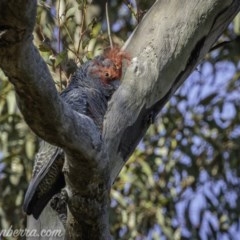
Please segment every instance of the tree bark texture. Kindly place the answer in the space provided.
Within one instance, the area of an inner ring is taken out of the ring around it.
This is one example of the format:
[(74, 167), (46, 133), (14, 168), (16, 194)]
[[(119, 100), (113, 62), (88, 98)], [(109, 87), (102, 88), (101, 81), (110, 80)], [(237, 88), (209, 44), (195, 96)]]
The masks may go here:
[[(123, 49), (130, 54), (132, 59), (131, 64), (127, 67), (120, 86), (111, 99), (104, 122), (103, 133), (99, 132), (97, 128), (91, 119), (70, 109), (60, 98), (48, 69), (32, 42), (32, 33), (35, 22), (37, 4), (37, 0), (0, 0), (0, 66), (14, 86), (19, 106), (25, 120), (33, 131), (41, 138), (64, 149), (66, 157), (64, 168), (68, 197), (68, 215), (66, 233), (69, 239), (110, 239), (108, 216), (109, 193), (111, 186), (129, 157), (148, 128), (164, 105), (199, 63), (240, 9), (240, 0), (191, 0), (160, 0), (155, 3), (145, 16), (126, 43)], [(45, 210), (40, 219), (27, 225), (37, 229), (45, 227), (51, 228), (59, 220), (55, 215), (51, 215), (52, 226), (43, 224), (48, 216)], [(36, 239), (44, 239), (43, 236)]]

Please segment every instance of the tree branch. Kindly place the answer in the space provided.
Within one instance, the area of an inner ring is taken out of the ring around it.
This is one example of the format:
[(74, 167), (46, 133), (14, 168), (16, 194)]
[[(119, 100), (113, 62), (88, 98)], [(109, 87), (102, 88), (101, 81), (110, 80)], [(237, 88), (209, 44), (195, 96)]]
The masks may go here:
[(32, 42), (32, 31), (35, 23), (36, 7), (36, 1), (17, 1), (19, 2), (1, 0), (0, 3), (0, 66), (14, 86), (17, 94), (18, 105), (27, 123), (38, 136), (47, 141), (53, 144), (64, 148), (82, 153), (89, 158), (94, 158), (97, 149), (101, 148), (101, 141), (100, 134), (92, 120), (85, 116), (77, 113), (68, 107), (60, 98), (46, 64), (41, 57)]
[(240, 0), (234, 0), (220, 1), (222, 0), (204, 1), (173, 0), (171, 1), (162, 0), (155, 3), (126, 43), (124, 48), (133, 58), (131, 66), (127, 69), (120, 87), (113, 96), (109, 105), (109, 109), (106, 115), (104, 126), (104, 141), (106, 142), (109, 153), (111, 174), (111, 182), (113, 183), (124, 164), (135, 148), (156, 116), (168, 100), (191, 73), (209, 50), (214, 43), (240, 9)]

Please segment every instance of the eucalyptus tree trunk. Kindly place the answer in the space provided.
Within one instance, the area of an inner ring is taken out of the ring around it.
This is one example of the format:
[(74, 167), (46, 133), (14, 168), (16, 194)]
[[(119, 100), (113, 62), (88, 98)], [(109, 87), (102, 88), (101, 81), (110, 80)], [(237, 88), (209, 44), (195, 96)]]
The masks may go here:
[[(103, 133), (99, 132), (92, 120), (85, 116), (72, 111), (60, 98), (46, 64), (41, 57), (33, 43), (32, 32), (35, 24), (37, 0), (0, 0), (0, 66), (15, 88), (19, 107), (26, 121), (32, 130), (40, 137), (46, 141), (64, 149), (66, 157), (64, 169), (69, 204), (66, 227), (62, 225), (58, 215), (48, 206), (44, 211), (39, 220), (35, 221), (32, 217), (28, 217), (28, 229), (36, 229), (39, 234), (44, 229), (61, 229), (62, 236), (52, 237), (51, 239), (79, 239), (110, 239), (108, 216), (109, 194), (111, 186), (121, 170), (150, 125), (164, 105), (199, 63), (240, 9), (240, 0), (160, 0), (156, 2), (144, 17), (124, 46), (124, 50), (130, 54), (132, 59), (123, 76), (122, 83), (111, 99), (104, 122)], [(40, 236), (35, 238), (30, 236), (29, 239), (49, 239), (49, 237)], [(91, 176), (91, 182), (85, 182)]]

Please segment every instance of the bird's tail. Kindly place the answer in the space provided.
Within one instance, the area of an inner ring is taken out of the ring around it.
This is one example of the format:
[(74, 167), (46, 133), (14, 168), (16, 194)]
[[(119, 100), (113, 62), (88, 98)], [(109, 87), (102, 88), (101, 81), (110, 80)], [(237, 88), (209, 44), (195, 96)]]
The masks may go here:
[(30, 183), (26, 193), (23, 206), (23, 210), (29, 215), (32, 214), (36, 220), (38, 219), (41, 213), (47, 204), (54, 195), (61, 191), (61, 190), (65, 185), (64, 174), (63, 176), (62, 170), (64, 159), (63, 152), (60, 148), (56, 147), (55, 153), (51, 157), (41, 168), (33, 178)]

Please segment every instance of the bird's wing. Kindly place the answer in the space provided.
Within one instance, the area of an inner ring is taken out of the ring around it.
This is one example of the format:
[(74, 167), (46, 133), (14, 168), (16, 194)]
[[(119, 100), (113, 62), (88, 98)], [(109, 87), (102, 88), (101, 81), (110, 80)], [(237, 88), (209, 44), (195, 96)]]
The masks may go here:
[(87, 110), (87, 100), (86, 91), (84, 91), (84, 89), (77, 87), (73, 88), (68, 88), (66, 89), (60, 94), (62, 99), (64, 100), (64, 102), (68, 103), (72, 109), (80, 113), (85, 114), (86, 114)]
[(93, 89), (86, 89), (87, 92), (88, 90), (87, 98), (87, 102), (86, 115), (93, 119), (94, 122), (99, 129), (102, 130), (103, 119), (106, 111), (107, 109), (107, 101), (105, 97), (99, 90)]
[(91, 118), (100, 130), (102, 128), (103, 118), (107, 108), (107, 100), (104, 94), (99, 90), (95, 88), (85, 87), (84, 88), (80, 87), (74, 87), (76, 88), (72, 88), (64, 90), (61, 94), (61, 96), (65, 102), (69, 104), (71, 108), (78, 112), (83, 114)]
[(64, 177), (62, 171), (63, 164), (64, 160), (64, 155), (62, 149), (55, 146), (51, 145), (44, 141), (42, 141), (41, 146), (35, 160), (35, 164), (33, 173), (33, 177), (29, 185), (27, 192), (26, 192), (23, 206), (23, 210), (28, 214), (32, 214), (37, 219), (46, 205), (52, 197), (54, 195), (59, 192), (65, 185)]

